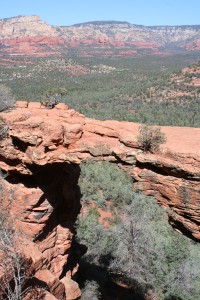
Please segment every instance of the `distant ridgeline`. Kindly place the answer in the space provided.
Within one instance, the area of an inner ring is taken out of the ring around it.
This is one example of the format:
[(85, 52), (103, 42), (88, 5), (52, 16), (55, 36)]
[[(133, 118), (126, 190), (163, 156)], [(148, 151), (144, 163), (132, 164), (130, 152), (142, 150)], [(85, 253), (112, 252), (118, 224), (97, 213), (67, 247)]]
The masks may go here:
[[(0, 54), (17, 55), (48, 56), (65, 54), (70, 49), (82, 47), (86, 50), (89, 47), (96, 46), (106, 47), (112, 45), (120, 49), (135, 49), (136, 53), (138, 49), (145, 49), (154, 53), (156, 51), (168, 51), (172, 49), (184, 51), (200, 51), (200, 25), (166, 26), (147, 26), (131, 24), (127, 22), (117, 21), (96, 21), (77, 24), (70, 26), (52, 26), (44, 22), (37, 16), (17, 16), (19, 17), (8, 18), (0, 20), (1, 35), (0, 36)], [(131, 55), (123, 52), (124, 56)], [(83, 56), (87, 53), (81, 52)]]

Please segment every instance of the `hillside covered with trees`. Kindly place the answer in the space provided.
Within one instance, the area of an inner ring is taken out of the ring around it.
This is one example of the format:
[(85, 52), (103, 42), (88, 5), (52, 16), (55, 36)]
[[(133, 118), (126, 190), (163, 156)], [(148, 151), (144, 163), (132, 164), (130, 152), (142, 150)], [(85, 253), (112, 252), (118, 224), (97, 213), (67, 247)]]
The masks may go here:
[[(61, 96), (59, 100), (89, 117), (103, 120), (110, 119), (145, 123), (151, 125), (187, 126), (198, 127), (200, 118), (200, 108), (199, 93), (200, 89), (199, 80), (199, 63), (192, 64), (198, 59), (195, 55), (177, 55), (168, 57), (150, 56), (144, 56), (133, 58), (108, 59), (102, 58), (85, 58), (71, 57), (73, 58), (31, 59), (28, 60), (20, 58), (7, 61), (1, 61), (0, 73), (1, 83), (10, 87), (16, 99), (30, 101), (42, 101), (49, 92), (61, 90)], [(191, 68), (186, 68), (190, 64)]]

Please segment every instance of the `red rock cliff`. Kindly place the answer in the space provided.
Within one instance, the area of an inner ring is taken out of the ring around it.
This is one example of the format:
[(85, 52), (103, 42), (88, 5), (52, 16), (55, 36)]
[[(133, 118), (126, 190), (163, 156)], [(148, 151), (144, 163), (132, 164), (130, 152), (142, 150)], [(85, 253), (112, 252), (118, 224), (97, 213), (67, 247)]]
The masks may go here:
[(77, 262), (81, 252), (80, 246), (75, 243), (73, 225), (80, 210), (80, 192), (77, 184), (79, 175), (79, 164), (86, 161), (105, 160), (114, 162), (127, 171), (134, 179), (134, 186), (146, 194), (155, 196), (160, 205), (168, 211), (171, 222), (180, 230), (196, 239), (200, 239), (200, 198), (199, 194), (200, 168), (200, 128), (161, 127), (167, 138), (167, 143), (161, 150), (160, 154), (145, 154), (139, 149), (137, 144), (138, 124), (114, 121), (99, 121), (86, 118), (82, 115), (62, 104), (58, 104), (55, 109), (46, 109), (38, 103), (17, 102), (17, 109), (1, 115), (9, 127), (8, 137), (1, 141), (0, 150), (0, 168), (10, 174), (4, 181), (5, 190), (12, 191), (13, 200), (10, 211), (16, 216), (16, 226), (20, 227), (30, 246), (25, 248), (26, 255), (32, 258), (36, 279), (45, 282), (51, 294), (58, 299), (76, 299), (80, 294), (78, 286), (74, 280), (78, 266)]
[(0, 19), (0, 55), (19, 56), (24, 55), (37, 57), (67, 54), (68, 50), (73, 51), (75, 47), (75, 53), (79, 52), (83, 56), (93, 55), (108, 56), (122, 56), (134, 57), (138, 54), (141, 55), (139, 49), (147, 49), (147, 54), (166, 55), (170, 53), (172, 48), (189, 51), (200, 51), (200, 26), (147, 26), (135, 25), (125, 22), (115, 22), (111, 21), (99, 22), (90, 22), (68, 26), (52, 26), (43, 21), (37, 16), (20, 16), (12, 18)]

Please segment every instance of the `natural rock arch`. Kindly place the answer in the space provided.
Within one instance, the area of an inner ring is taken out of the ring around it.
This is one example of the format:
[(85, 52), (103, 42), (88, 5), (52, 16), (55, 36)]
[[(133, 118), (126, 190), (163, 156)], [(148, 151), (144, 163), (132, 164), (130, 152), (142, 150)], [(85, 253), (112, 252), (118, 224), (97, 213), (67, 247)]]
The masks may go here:
[(35, 278), (46, 283), (50, 292), (58, 299), (76, 299), (80, 293), (78, 286), (73, 280), (78, 267), (77, 261), (85, 249), (74, 241), (74, 230), (73, 226), (80, 209), (80, 191), (78, 185), (80, 169), (79, 165), (83, 162), (104, 160), (114, 162), (120, 166), (134, 178), (136, 188), (156, 198), (159, 204), (168, 209), (172, 224), (196, 239), (200, 238), (199, 227), (199, 203), (200, 157), (198, 153), (200, 142), (196, 141), (194, 147), (186, 148), (187, 144), (191, 143), (193, 130), (200, 137), (200, 129), (186, 128), (162, 128), (168, 139), (168, 143), (160, 154), (145, 154), (139, 149), (137, 141), (138, 124), (114, 121), (98, 121), (86, 118), (82, 115), (62, 104), (58, 104), (54, 109), (46, 109), (38, 103), (17, 102), (17, 109), (1, 115), (9, 128), (8, 137), (1, 141), (0, 154), (0, 169), (10, 174), (4, 181), (4, 186), (7, 196), (11, 190), (13, 199), (10, 209), (12, 213), (16, 218), (16, 227), (21, 228), (28, 244), (25, 250), (27, 257), (32, 258)]

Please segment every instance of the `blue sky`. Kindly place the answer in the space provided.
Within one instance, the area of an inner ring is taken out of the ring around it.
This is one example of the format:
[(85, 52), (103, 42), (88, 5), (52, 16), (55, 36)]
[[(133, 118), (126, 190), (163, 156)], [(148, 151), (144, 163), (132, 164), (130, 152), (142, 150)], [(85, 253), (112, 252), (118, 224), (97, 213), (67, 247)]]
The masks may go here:
[(0, 18), (6, 18), (21, 15), (37, 15), (41, 17), (41, 19), (52, 25), (70, 25), (83, 22), (98, 20), (108, 20), (127, 21), (133, 24), (150, 25), (200, 25), (200, 0), (95, 0), (16, 0), (1, 0), (0, 9)]

